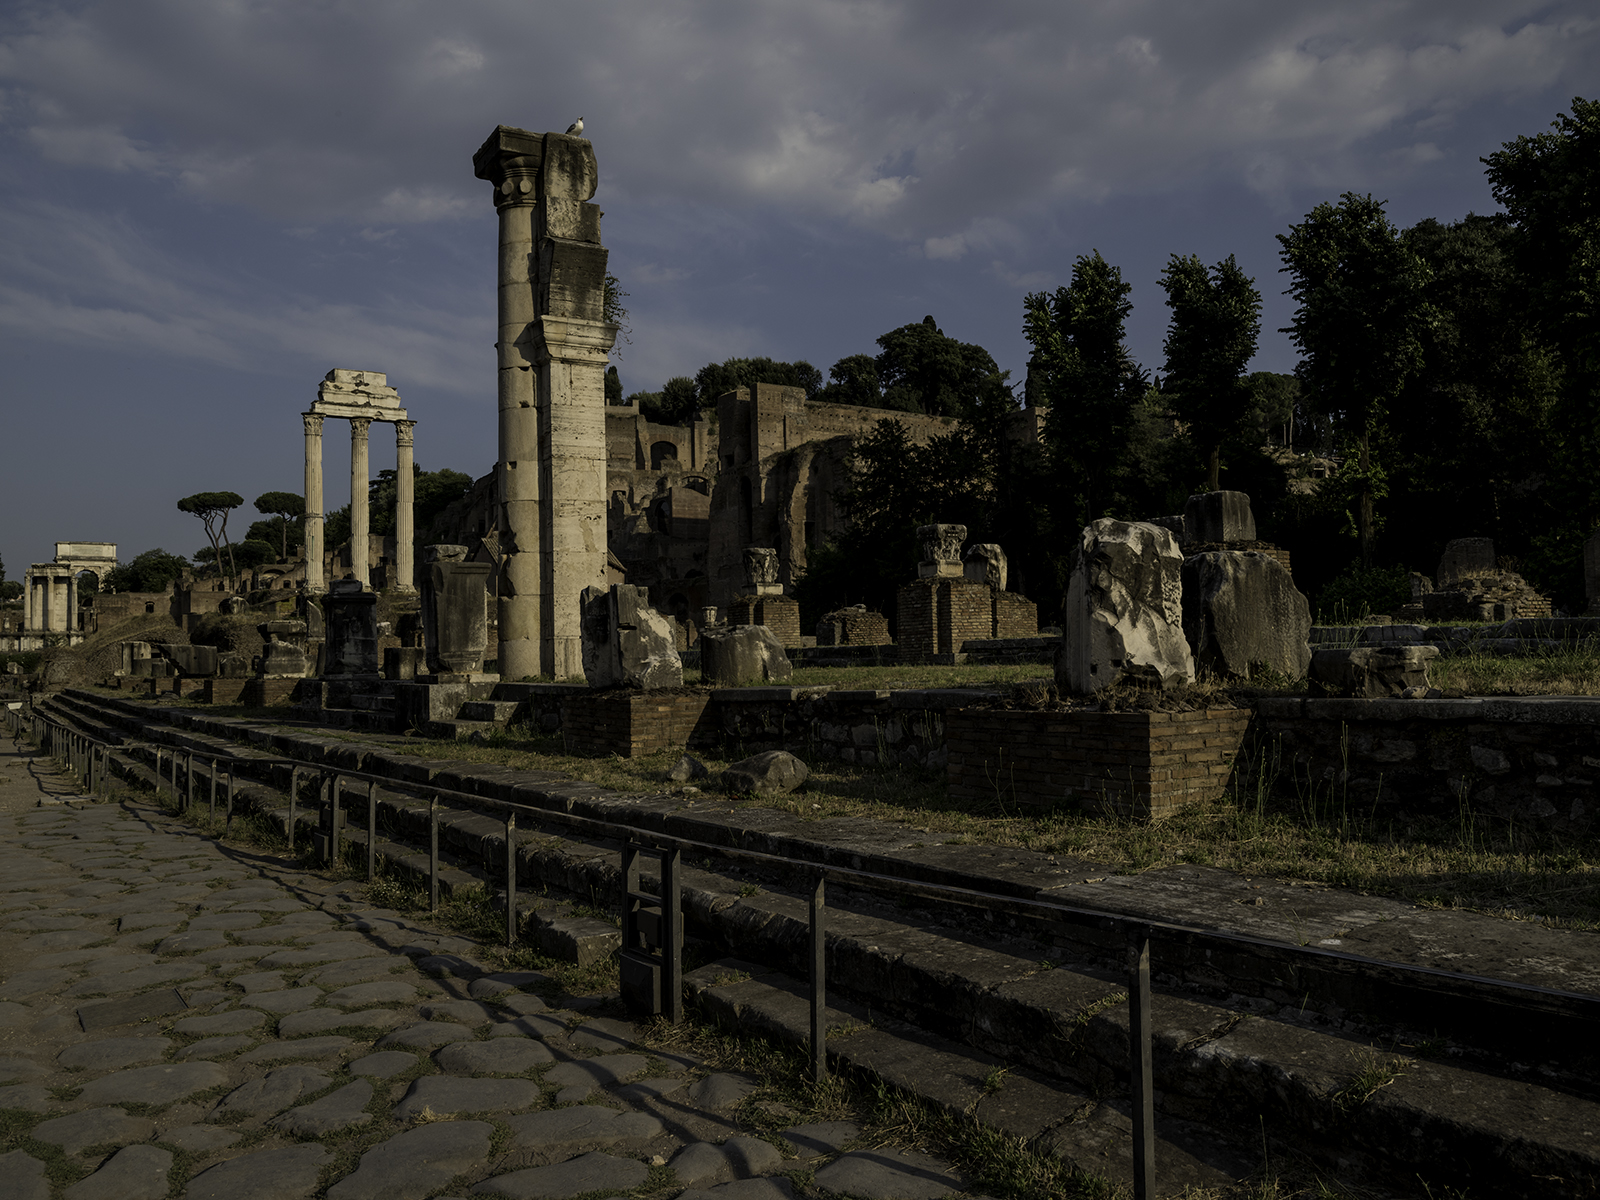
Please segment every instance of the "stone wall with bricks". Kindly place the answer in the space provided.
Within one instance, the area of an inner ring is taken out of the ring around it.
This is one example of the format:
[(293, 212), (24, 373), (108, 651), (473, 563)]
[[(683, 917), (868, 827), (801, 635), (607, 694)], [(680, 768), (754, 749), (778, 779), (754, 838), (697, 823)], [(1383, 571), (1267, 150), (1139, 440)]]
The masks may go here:
[(743, 595), (736, 598), (728, 607), (728, 621), (731, 626), (761, 625), (768, 627), (786, 648), (798, 648), (803, 645), (798, 602), (788, 597)]
[(706, 722), (711, 693), (704, 691), (633, 691), (618, 689), (574, 695), (562, 702), (561, 731), (566, 752), (576, 755), (638, 757), (664, 750), (680, 750), (695, 741), (702, 724)]
[(1000, 591), (991, 584), (959, 578), (922, 578), (898, 590), (896, 643), (905, 658), (959, 654), (967, 641), (1033, 637), (1038, 633), (1036, 606), (1020, 594)]

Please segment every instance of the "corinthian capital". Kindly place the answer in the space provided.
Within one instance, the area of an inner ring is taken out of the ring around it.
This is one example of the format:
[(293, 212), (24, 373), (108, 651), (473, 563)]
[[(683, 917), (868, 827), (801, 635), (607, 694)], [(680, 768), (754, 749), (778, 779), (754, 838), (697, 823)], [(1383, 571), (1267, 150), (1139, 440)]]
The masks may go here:
[(303, 413), (302, 417), (306, 434), (310, 435), (321, 436), (324, 419), (322, 415), (310, 413)]
[(396, 445), (402, 447), (411, 447), (414, 443), (414, 431), (415, 420), (395, 421)]
[(368, 433), (372, 418), (354, 417), (350, 419), (352, 441), (365, 441), (368, 437)]

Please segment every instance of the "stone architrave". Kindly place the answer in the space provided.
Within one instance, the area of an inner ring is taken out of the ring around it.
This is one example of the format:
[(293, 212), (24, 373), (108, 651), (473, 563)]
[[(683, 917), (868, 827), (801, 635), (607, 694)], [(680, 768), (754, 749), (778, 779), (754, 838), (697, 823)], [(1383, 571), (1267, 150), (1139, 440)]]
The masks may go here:
[(966, 538), (967, 530), (965, 526), (949, 524), (935, 524), (917, 527), (916, 533), (924, 554), (918, 565), (918, 578), (961, 578), (964, 573), (961, 558), (962, 545)]
[(753, 595), (783, 595), (784, 589), (779, 579), (780, 569), (779, 553), (776, 549), (752, 546), (744, 548), (743, 555), (747, 589)]
[(1007, 559), (1000, 545), (989, 543), (975, 543), (967, 548), (964, 559), (964, 576), (969, 580), (989, 583), (998, 591), (1005, 591), (1008, 575)]
[(326, 624), (326, 640), (324, 650), (324, 676), (378, 676), (380, 667), (376, 614), (377, 595), (365, 590), (357, 579), (334, 582), (323, 601)]
[(753, 681), (782, 682), (792, 678), (792, 665), (783, 645), (772, 631), (765, 626), (754, 625), (725, 629), (702, 630), (700, 637), (702, 683), (722, 687), (739, 686)]
[(1183, 516), (1187, 543), (1227, 543), (1256, 540), (1256, 529), (1248, 494), (1236, 491), (1218, 491), (1192, 495), (1187, 500)]
[(1079, 694), (1097, 691), (1126, 678), (1141, 685), (1167, 687), (1193, 680), (1193, 660), (1182, 630), (1182, 554), (1170, 531), (1154, 525), (1099, 519), (1082, 531), (1063, 607), (1062, 642), (1056, 665), (1056, 679), (1062, 692)]
[(1446, 590), (1456, 579), (1480, 576), (1493, 573), (1497, 567), (1493, 540), (1489, 538), (1475, 537), (1452, 540), (1446, 544), (1436, 574), (1436, 583), (1439, 590)]
[(500, 671), (507, 678), (542, 675), (565, 679), (586, 670), (584, 591), (606, 586), (606, 457), (604, 375), (618, 327), (606, 320), (604, 302), (607, 253), (600, 240), (600, 209), (592, 203), (599, 175), (591, 144), (581, 137), (498, 126), (473, 156), (475, 177), (491, 182), (499, 223), (498, 327), (499, 489), (498, 547), (502, 559), (497, 590)]
[(1295, 587), (1289, 573), (1275, 560), (1261, 553), (1221, 551), (1198, 554), (1184, 560), (1182, 571), (1182, 606), (1184, 631), (1197, 666), (1222, 676), (1247, 679), (1264, 667), (1292, 679), (1304, 678), (1310, 661), (1309, 635), (1311, 623), (1308, 601)]
[(649, 690), (682, 686), (682, 666), (669, 620), (649, 607), (647, 590), (626, 584), (586, 589), (582, 596), (583, 674), (591, 687), (626, 687)]
[(490, 564), (466, 562), (468, 547), (442, 544), (425, 547), (425, 571), (421, 599), (421, 612), (427, 668), (432, 673), (476, 673), (482, 670), (487, 641), (487, 588)]
[(259, 673), (263, 678), (299, 678), (305, 676), (307, 667), (305, 650), (306, 626), (304, 622), (292, 620), (262, 622), (257, 629), (265, 641)]

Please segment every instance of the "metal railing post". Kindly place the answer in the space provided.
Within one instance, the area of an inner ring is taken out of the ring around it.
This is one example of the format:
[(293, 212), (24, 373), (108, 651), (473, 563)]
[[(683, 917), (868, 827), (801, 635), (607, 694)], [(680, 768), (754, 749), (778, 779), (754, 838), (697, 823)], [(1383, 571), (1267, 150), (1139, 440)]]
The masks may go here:
[(429, 908), (431, 913), (437, 910), (439, 899), (439, 864), (437, 795), (429, 795)]
[(185, 769), (185, 796), (183, 808), (186, 813), (193, 807), (194, 799), (194, 754), (192, 750), (187, 754)]
[(339, 862), (341, 858), (342, 779), (340, 774), (334, 773), (331, 778), (328, 805), (327, 809), (329, 826), (327, 862), (331, 865)]
[(517, 897), (516, 816), (514, 810), (508, 810), (505, 817), (506, 915), (506, 944), (508, 948), (515, 945), (517, 929), (516, 907)]
[(377, 781), (369, 781), (367, 788), (367, 881), (372, 882), (376, 876), (377, 804)]
[(681, 850), (675, 848), (662, 851), (660, 857), (662, 978), (661, 982), (664, 1017), (673, 1024), (681, 1023), (683, 1018), (681, 881)]
[(231, 822), (233, 814), (235, 785), (233, 767), (230, 761), (227, 773), (227, 785), (225, 799), (225, 833), (231, 829)]
[(814, 1084), (820, 1086), (827, 1077), (826, 1035), (825, 1020), (826, 1009), (825, 912), (825, 876), (819, 871), (810, 900), (810, 977), (812, 1078)]
[(155, 782), (155, 789), (158, 800), (161, 793), (161, 769), (162, 749), (158, 746), (154, 748), (155, 754), (154, 770)]
[(210, 761), (208, 820), (214, 820), (215, 814), (217, 787), (218, 761), (214, 756)]
[(285, 831), (288, 844), (288, 849), (291, 855), (294, 851), (296, 829), (296, 814), (301, 768), (296, 766), (291, 768), (291, 784), (289, 796), (289, 805)]
[(1128, 973), (1130, 1063), (1130, 1098), (1132, 1111), (1134, 1200), (1153, 1200), (1156, 1194), (1154, 1153), (1153, 1070), (1152, 1055), (1149, 926), (1136, 923), (1129, 926)]

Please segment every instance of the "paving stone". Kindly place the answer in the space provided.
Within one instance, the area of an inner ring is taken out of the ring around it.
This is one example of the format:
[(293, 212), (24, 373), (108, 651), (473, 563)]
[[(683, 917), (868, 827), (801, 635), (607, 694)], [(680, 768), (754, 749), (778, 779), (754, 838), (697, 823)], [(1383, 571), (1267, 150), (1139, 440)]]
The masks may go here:
[(548, 1011), (548, 1006), (541, 998), (526, 993), (516, 992), (500, 996), (495, 1002), (504, 1010), (522, 1016), (542, 1014)]
[(373, 1096), (373, 1085), (365, 1080), (358, 1080), (312, 1103), (294, 1108), (269, 1122), (275, 1127), (295, 1137), (317, 1137), (371, 1121), (371, 1114), (363, 1110)]
[(60, 1146), (67, 1154), (75, 1154), (94, 1145), (124, 1145), (149, 1139), (155, 1125), (148, 1119), (131, 1116), (118, 1107), (102, 1107), (82, 1111), (42, 1123), (34, 1128), (30, 1136), (37, 1140)]
[(557, 1103), (577, 1103), (587, 1099), (595, 1088), (619, 1083), (645, 1070), (648, 1064), (643, 1056), (635, 1054), (618, 1054), (562, 1063), (545, 1073), (544, 1079), (559, 1086), (561, 1090), (557, 1096)]
[(227, 1095), (218, 1106), (217, 1114), (245, 1113), (259, 1116), (279, 1113), (293, 1105), (303, 1093), (319, 1090), (328, 1084), (330, 1078), (325, 1072), (309, 1067), (296, 1065), (273, 1069), (261, 1078), (246, 1082)]
[(229, 946), (216, 950), (204, 951), (194, 956), (193, 961), (207, 965), (234, 966), (245, 963), (254, 963), (268, 952), (264, 948), (248, 946)]
[(247, 1035), (235, 1035), (233, 1036), (207, 1038), (183, 1048), (175, 1056), (178, 1061), (204, 1060), (213, 1059), (238, 1052), (253, 1045), (256, 1039)]
[(324, 1147), (314, 1144), (299, 1145), (247, 1154), (211, 1167), (191, 1181), (185, 1193), (185, 1200), (299, 1200), (310, 1195), (317, 1185), (320, 1172), (330, 1155)]
[(45, 1176), (45, 1164), (20, 1150), (0, 1155), (0, 1179), (5, 1181), (4, 1200), (50, 1200), (51, 1191)]
[(383, 948), (369, 944), (319, 947), (274, 952), (260, 959), (258, 965), (267, 969), (286, 967), (306, 966), (330, 962), (382, 956), (387, 953)]
[(222, 931), (234, 931), (248, 929), (259, 926), (263, 919), (259, 913), (234, 911), (220, 914), (207, 914), (196, 917), (189, 922), (189, 931), (217, 930)]
[(87, 1104), (139, 1103), (164, 1105), (201, 1091), (216, 1087), (228, 1081), (228, 1072), (216, 1064), (207, 1062), (192, 1062), (155, 1065), (117, 1072), (88, 1082), (78, 1099)]
[(0, 989), (0, 996), (13, 1000), (22, 1000), (57, 987), (76, 977), (78, 970), (59, 969), (38, 969), (18, 971), (7, 977)]
[(182, 992), (187, 1003), (191, 1009), (203, 1009), (225, 1001), (231, 1001), (235, 998), (231, 993), (213, 988), (203, 988)]
[(782, 1153), (772, 1144), (761, 1139), (745, 1136), (733, 1136), (719, 1146), (704, 1142), (691, 1144), (679, 1152), (670, 1163), (680, 1183), (693, 1188), (766, 1174), (778, 1168), (783, 1162)]
[(356, 1044), (351, 1038), (340, 1036), (324, 1036), (285, 1041), (268, 1042), (238, 1057), (235, 1061), (239, 1063), (255, 1063), (322, 1058), (338, 1053)]
[(323, 993), (318, 987), (302, 987), (272, 992), (253, 994), (248, 1002), (255, 1007), (279, 1014), (285, 1014), (309, 1008), (321, 1001)]
[(229, 944), (226, 935), (220, 931), (200, 930), (177, 933), (163, 939), (157, 947), (157, 953), (163, 955), (191, 954), (196, 952), (220, 948)]
[(690, 1188), (680, 1193), (675, 1200), (792, 1200), (796, 1195), (793, 1186), (786, 1178), (751, 1178), (719, 1185), (708, 1189)]
[(473, 999), (487, 1001), (505, 994), (513, 994), (519, 991), (516, 985), (506, 982), (498, 976), (482, 976), (472, 981), (469, 987), (469, 994)]
[(54, 1106), (52, 1097), (49, 1091), (41, 1086), (33, 1084), (22, 1084), (0, 1088), (0, 1109), (21, 1109), (37, 1112), (47, 1112)]
[(356, 1060), (349, 1064), (348, 1070), (354, 1074), (371, 1076), (377, 1078), (389, 1078), (413, 1067), (418, 1061), (417, 1055), (401, 1051), (381, 1051)]
[(130, 912), (122, 915), (118, 923), (119, 932), (129, 933), (152, 928), (169, 926), (181, 922), (186, 914), (171, 910), (153, 911)]
[(587, 1022), (569, 1034), (569, 1041), (576, 1045), (603, 1050), (621, 1050), (634, 1046), (637, 1033), (632, 1023), (608, 1018), (598, 1018)]
[(423, 1049), (432, 1049), (452, 1042), (474, 1040), (474, 1034), (472, 1030), (452, 1022), (427, 1022), (393, 1032), (382, 1038), (377, 1044), (380, 1049), (394, 1047), (413, 1047)]
[(182, 1019), (173, 1024), (173, 1032), (181, 1034), (222, 1035), (240, 1033), (258, 1028), (269, 1020), (266, 1013), (252, 1009), (237, 1009), (221, 1013)]
[(88, 963), (105, 958), (111, 951), (106, 947), (95, 947), (85, 949), (50, 953), (32, 958), (31, 965), (35, 968), (44, 968), (73, 966)]
[(67, 988), (66, 995), (79, 996), (126, 993), (163, 984), (169, 984), (191, 979), (207, 974), (207, 966), (194, 961), (153, 965), (122, 972), (94, 975)]
[(435, 1075), (415, 1079), (392, 1113), (397, 1120), (407, 1121), (425, 1112), (431, 1112), (439, 1117), (463, 1113), (504, 1112), (531, 1107), (539, 1103), (542, 1095), (538, 1082), (520, 1079), (482, 1079)]
[(12, 1028), (31, 1022), (35, 1017), (34, 1011), (24, 1005), (9, 1001), (0, 1001), (0, 1028)]
[(542, 1200), (563, 1200), (567, 1197), (606, 1190), (629, 1191), (642, 1185), (649, 1173), (649, 1168), (638, 1160), (616, 1157), (600, 1151), (594, 1151), (561, 1163), (514, 1172), (485, 1181), (472, 1189), (472, 1194), (502, 1195), (519, 1200), (538, 1197)]
[(241, 1133), (212, 1126), (198, 1125), (185, 1125), (164, 1131), (156, 1139), (163, 1143), (169, 1144), (196, 1155), (203, 1155), (227, 1147), (240, 1139)]
[(867, 1200), (937, 1200), (960, 1189), (963, 1183), (946, 1165), (928, 1156), (885, 1149), (853, 1151), (818, 1170), (814, 1178), (815, 1185), (826, 1193), (840, 1194)]
[(331, 964), (311, 970), (304, 975), (303, 980), (331, 988), (339, 988), (356, 983), (385, 979), (399, 972), (403, 972), (402, 978), (415, 981), (416, 977), (408, 960), (391, 956), (380, 958), (361, 959)]
[(688, 1080), (681, 1078), (660, 1077), (640, 1080), (617, 1089), (617, 1096), (627, 1102), (633, 1103), (648, 1099), (660, 1099), (680, 1091), (687, 1085)]
[(413, 984), (402, 980), (382, 980), (355, 984), (341, 988), (326, 995), (325, 1002), (332, 1006), (354, 1008), (375, 1004), (408, 1003), (415, 999), (418, 991)]
[(481, 965), (469, 959), (453, 954), (434, 954), (419, 958), (416, 962), (417, 969), (439, 975), (451, 975), (463, 978), (473, 979), (485, 973)]
[(446, 1046), (435, 1053), (434, 1058), (442, 1071), (455, 1074), (521, 1076), (536, 1067), (555, 1061), (545, 1044), (529, 1039), (508, 1040), (498, 1039), (490, 1042), (459, 1042)]
[(285, 984), (282, 972), (272, 971), (270, 972), (247, 972), (233, 976), (229, 982), (240, 987), (248, 994), (282, 990)]
[(424, 1200), (456, 1176), (476, 1167), (487, 1158), (493, 1127), (484, 1121), (434, 1122), (396, 1135), (365, 1153), (354, 1173), (332, 1185), (327, 1192), (328, 1200)]
[(690, 1087), (688, 1095), (690, 1100), (699, 1107), (718, 1112), (732, 1108), (741, 1102), (757, 1088), (756, 1081), (747, 1078), (724, 1073), (714, 1073), (698, 1081)]
[(57, 915), (38, 913), (9, 922), (7, 929), (16, 932), (40, 932), (79, 929), (87, 924), (86, 917), (71, 915)]
[(292, 1014), (281, 1019), (278, 1026), (280, 1036), (290, 1038), (323, 1033), (339, 1028), (354, 1027), (368, 1027), (385, 1028), (410, 1016), (393, 1010), (371, 1009), (348, 1012), (324, 1009), (315, 1009)]
[(130, 1024), (185, 1011), (188, 1006), (176, 989), (160, 989), (131, 997), (98, 1001), (80, 1006), (76, 1011), (80, 1026), (84, 1032)]
[(33, 1080), (49, 1074), (49, 1069), (31, 1059), (18, 1057), (0, 1058), (0, 1085), (21, 1081)]
[(68, 930), (39, 934), (25, 939), (20, 946), (25, 950), (57, 950), (78, 949), (103, 940), (106, 936), (103, 932), (91, 930)]
[(497, 1010), (487, 1005), (472, 1000), (447, 1000), (425, 1003), (419, 1007), (419, 1012), (425, 1019), (452, 1021), (474, 1027), (484, 1025), (499, 1018)]
[(797, 1125), (784, 1130), (781, 1135), (795, 1147), (801, 1160), (837, 1153), (861, 1136), (859, 1126), (851, 1122), (822, 1122)]
[(63, 1191), (63, 1200), (165, 1200), (168, 1193), (168, 1175), (173, 1159), (171, 1152), (154, 1146), (138, 1145), (127, 1147), (117, 1152), (92, 1175)]
[(118, 1037), (83, 1043), (68, 1047), (57, 1055), (56, 1063), (68, 1069), (104, 1072), (160, 1061), (173, 1043), (171, 1039), (164, 1037)]
[(544, 1039), (553, 1035), (565, 1034), (567, 1027), (566, 1021), (556, 1016), (544, 1014), (534, 1014), (491, 1026), (488, 1033), (491, 1038), (518, 1036)]

